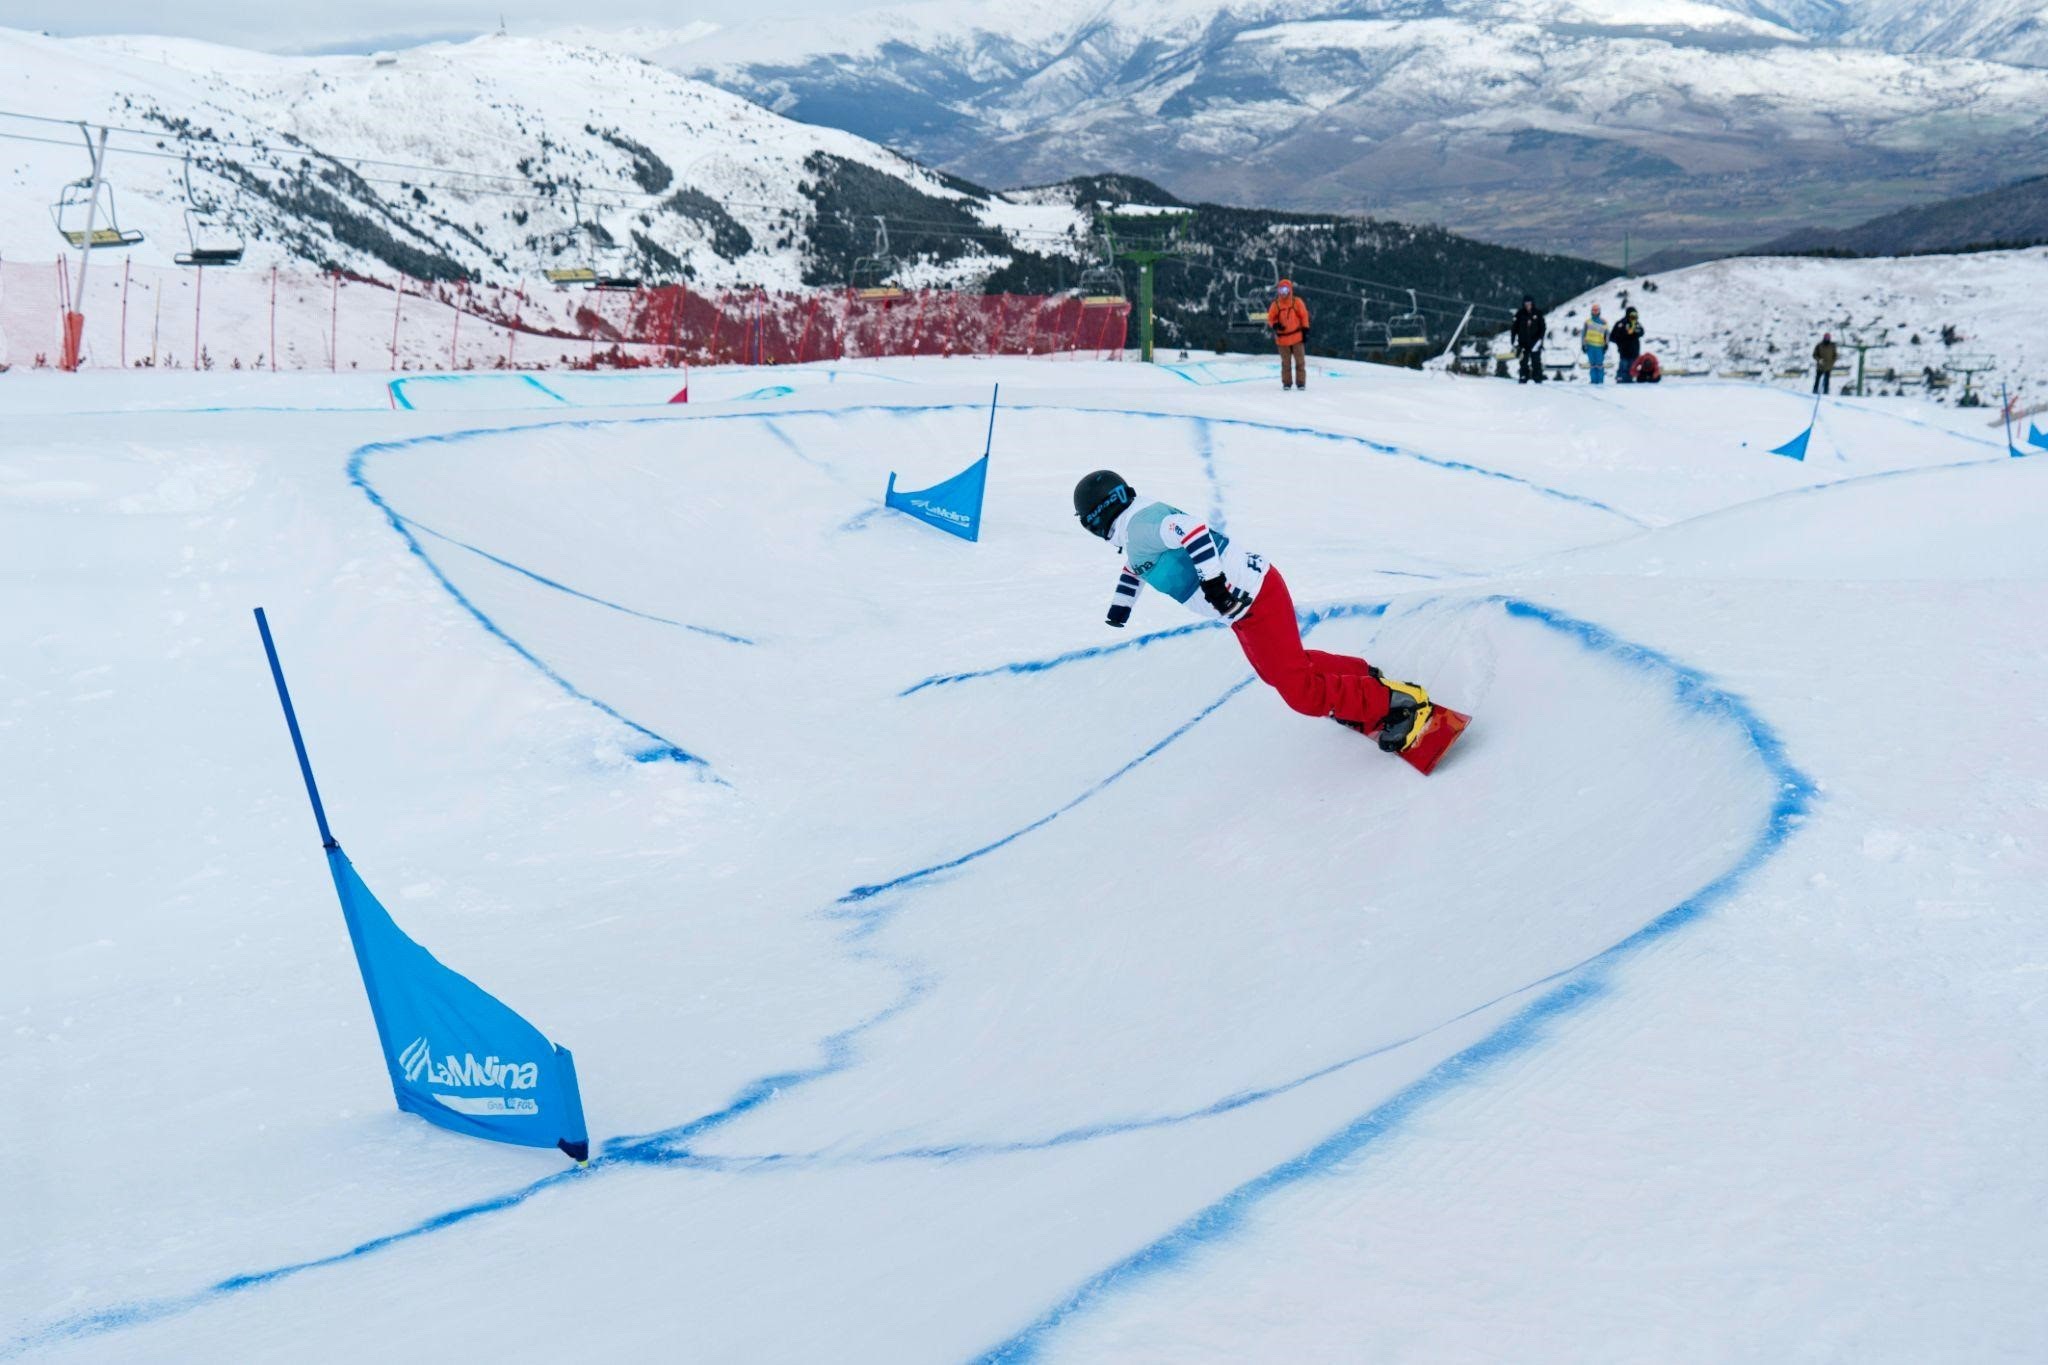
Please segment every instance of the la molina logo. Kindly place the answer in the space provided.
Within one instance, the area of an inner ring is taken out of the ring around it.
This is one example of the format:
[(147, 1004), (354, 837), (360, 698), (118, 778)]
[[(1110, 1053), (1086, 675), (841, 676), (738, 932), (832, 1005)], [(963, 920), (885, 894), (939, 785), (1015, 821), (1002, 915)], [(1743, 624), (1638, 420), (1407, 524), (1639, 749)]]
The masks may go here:
[(493, 1054), (480, 1061), (467, 1052), (459, 1059), (451, 1053), (437, 1063), (427, 1039), (420, 1035), (400, 1053), (399, 1063), (408, 1083), (468, 1087), (519, 1090), (534, 1090), (538, 1084), (538, 1064), (533, 1062), (502, 1062)]

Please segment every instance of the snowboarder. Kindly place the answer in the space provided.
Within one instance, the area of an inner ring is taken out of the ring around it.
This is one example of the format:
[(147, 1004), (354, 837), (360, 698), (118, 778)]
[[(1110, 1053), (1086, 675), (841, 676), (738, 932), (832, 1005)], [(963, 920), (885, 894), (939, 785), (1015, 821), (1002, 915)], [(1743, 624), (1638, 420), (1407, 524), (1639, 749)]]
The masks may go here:
[(1581, 340), (1583, 352), (1588, 366), (1590, 384), (1603, 385), (1605, 381), (1605, 368), (1608, 345), (1607, 325), (1601, 314), (1598, 303), (1591, 305), (1589, 316), (1581, 329)]
[(1525, 296), (1511, 326), (1511, 334), (1518, 358), (1518, 383), (1529, 383), (1532, 378), (1540, 384), (1545, 378), (1541, 357), (1542, 342), (1547, 334), (1547, 323), (1541, 311), (1536, 308), (1533, 297)]
[(1623, 320), (1613, 328), (1610, 335), (1619, 357), (1617, 383), (1633, 383), (1635, 366), (1643, 342), (1644, 330), (1636, 308), (1630, 305), (1626, 310)]
[(1824, 332), (1823, 337), (1813, 350), (1815, 373), (1812, 392), (1816, 394), (1826, 394), (1830, 392), (1831, 375), (1838, 358), (1838, 351), (1830, 333)]
[[(1423, 687), (1386, 678), (1363, 658), (1304, 649), (1289, 588), (1276, 568), (1197, 518), (1161, 501), (1141, 499), (1129, 483), (1112, 470), (1097, 470), (1083, 477), (1074, 488), (1074, 510), (1083, 527), (1115, 548), (1125, 558), (1105, 621), (1118, 629), (1127, 625), (1142, 584), (1148, 584), (1207, 618), (1229, 622), (1254, 673), (1278, 692), (1289, 707), (1305, 715), (1331, 718), (1362, 734), (1376, 734), (1380, 749), (1397, 754), (1411, 750), (1431, 732), (1433, 720), (1458, 714), (1433, 705)], [(1462, 726), (1462, 719), (1436, 728), (1444, 746)]]
[(1267, 311), (1266, 321), (1274, 336), (1280, 358), (1283, 389), (1306, 388), (1305, 341), (1310, 329), (1309, 313), (1305, 303), (1294, 291), (1291, 280), (1281, 279), (1278, 283), (1276, 296)]

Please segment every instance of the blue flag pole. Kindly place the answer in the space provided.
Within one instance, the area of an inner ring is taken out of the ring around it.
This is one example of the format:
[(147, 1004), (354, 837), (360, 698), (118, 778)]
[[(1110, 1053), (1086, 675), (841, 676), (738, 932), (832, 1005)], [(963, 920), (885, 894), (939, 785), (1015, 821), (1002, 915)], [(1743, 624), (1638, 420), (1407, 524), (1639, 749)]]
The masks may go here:
[(992, 451), (993, 427), (994, 427), (1000, 388), (999, 383), (993, 388), (987, 437), (985, 442), (984, 459), (988, 457)]
[(339, 847), (332, 835), (313, 774), (297, 717), (291, 701), (264, 609), (258, 606), (254, 613), (277, 692), (283, 709), (302, 775), (310, 800), (324, 849), (333, 850)]
[(445, 965), (403, 932), (365, 884), (332, 835), (264, 610), (257, 607), (255, 615), (367, 995), (379, 1043), (398, 1107), (454, 1132), (524, 1146), (557, 1148), (580, 1164), (588, 1159), (588, 1137), (572, 1056), (502, 1002)]

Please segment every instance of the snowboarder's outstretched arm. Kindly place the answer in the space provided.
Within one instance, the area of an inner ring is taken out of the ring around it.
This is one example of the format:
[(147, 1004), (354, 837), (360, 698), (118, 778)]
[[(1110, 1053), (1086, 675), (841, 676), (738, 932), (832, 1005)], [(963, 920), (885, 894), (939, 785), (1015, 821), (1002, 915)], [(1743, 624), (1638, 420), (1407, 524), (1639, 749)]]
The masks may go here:
[(1126, 567), (1120, 571), (1112, 602), (1105, 620), (1110, 627), (1121, 628), (1128, 623), (1142, 581)]
[(1227, 580), (1218, 547), (1206, 524), (1184, 514), (1172, 514), (1159, 523), (1162, 538), (1178, 542), (1198, 574), (1203, 598), (1225, 621), (1235, 621), (1251, 606), (1252, 595), (1232, 585)]
[(1223, 566), (1215, 543), (1206, 524), (1184, 514), (1171, 514), (1161, 521), (1159, 529), (1162, 538), (1186, 551), (1200, 579), (1206, 582), (1223, 575)]

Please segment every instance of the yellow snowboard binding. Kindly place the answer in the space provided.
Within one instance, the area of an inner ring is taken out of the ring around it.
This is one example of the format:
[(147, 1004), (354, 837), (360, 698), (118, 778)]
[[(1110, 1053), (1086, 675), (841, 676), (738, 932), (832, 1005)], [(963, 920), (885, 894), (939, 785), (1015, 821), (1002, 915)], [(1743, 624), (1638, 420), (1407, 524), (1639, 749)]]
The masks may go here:
[(1377, 743), (1385, 753), (1402, 753), (1412, 747), (1428, 729), (1434, 712), (1434, 707), (1426, 691), (1418, 685), (1382, 677), (1381, 681), (1390, 691), (1389, 710), (1378, 731)]

